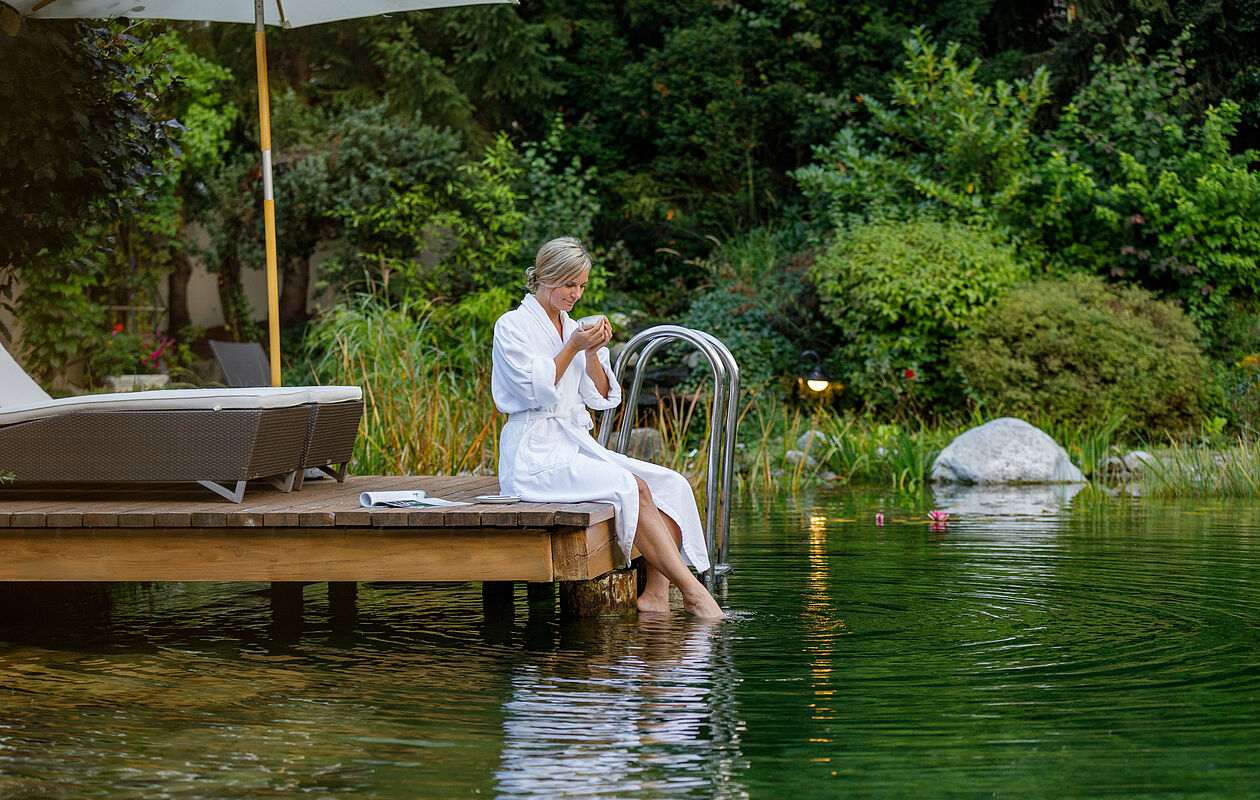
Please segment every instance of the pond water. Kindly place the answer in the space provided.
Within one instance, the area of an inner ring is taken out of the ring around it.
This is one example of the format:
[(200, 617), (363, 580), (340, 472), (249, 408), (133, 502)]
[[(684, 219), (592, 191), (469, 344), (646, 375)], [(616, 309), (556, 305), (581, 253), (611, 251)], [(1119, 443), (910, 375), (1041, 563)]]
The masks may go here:
[(350, 631), (329, 624), (322, 586), (309, 586), (305, 628), (274, 630), (260, 584), (132, 584), (33, 616), (27, 607), (35, 599), (8, 592), (0, 623), (0, 797), (221, 798), (254, 797), (804, 798), (1032, 796), (1186, 797), (1255, 796), (1260, 784), (1260, 506), (1119, 500), (1020, 508), (1023, 516), (957, 511), (944, 528), (925, 522), (932, 500), (840, 490), (747, 503), (732, 516), (734, 572), (724, 602), (732, 618), (708, 625), (683, 616), (565, 621), (518, 590), (515, 617), (485, 621), (478, 585), (362, 585), (358, 621)]

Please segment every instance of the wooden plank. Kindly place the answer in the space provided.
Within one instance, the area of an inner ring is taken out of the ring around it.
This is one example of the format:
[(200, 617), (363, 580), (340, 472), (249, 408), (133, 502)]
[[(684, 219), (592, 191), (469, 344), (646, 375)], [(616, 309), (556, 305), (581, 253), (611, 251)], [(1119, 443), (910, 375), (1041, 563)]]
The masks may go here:
[(613, 518), (614, 510), (612, 504), (590, 502), (569, 504), (557, 509), (555, 519), (555, 524), (560, 525), (586, 527)]
[[(117, 523), (119, 527), (134, 528), (154, 527), (154, 514), (150, 511), (130, 511), (117, 514)], [(190, 522), (195, 519), (195, 515), (190, 515)]]
[[(228, 511), (225, 510), (221, 511), (195, 511), (191, 513), (190, 526), (194, 528), (222, 528), (227, 526)], [(128, 515), (119, 515), (119, 527), (128, 527), (123, 520)]]
[(0, 534), (0, 580), (15, 581), (484, 581), (488, 580), (553, 581), (551, 533), (544, 530), (479, 530), (367, 528), (343, 530), (332, 536), (327, 529), (223, 529), (191, 532), (180, 528), (120, 528), (105, 532), (69, 529), (4, 529)]
[(15, 528), (42, 528), (45, 524), (45, 514), (41, 511), (22, 511), (11, 514), (11, 526)]
[(550, 526), (555, 524), (555, 504), (533, 503), (523, 503), (513, 504), (518, 517), (518, 524), (525, 526)]
[[(264, 523), (265, 512), (274, 505), (260, 496), (250, 497), (248, 490), (242, 504), (227, 512), (227, 527), (262, 527)], [(198, 513), (212, 513), (211, 509), (203, 508), (198, 508)], [(199, 520), (205, 518), (199, 516)]]
[(488, 527), (516, 527), (518, 523), (518, 514), (513, 505), (480, 504), (481, 514), (481, 525)]
[(83, 526), (86, 528), (112, 528), (117, 527), (117, 513), (110, 511), (99, 511), (97, 512), (85, 512), (83, 518)]
[(297, 527), (333, 527), (336, 523), (336, 510), (357, 507), (358, 503), (357, 492), (349, 497), (334, 491), (319, 491), (299, 499)]
[(444, 522), (446, 527), (482, 527), (481, 516), (485, 506), (478, 504), (466, 506), (449, 507), (445, 509)]
[(404, 508), (384, 508), (371, 510), (371, 523), (373, 527), (407, 527), (409, 514), (412, 509)]
[(438, 507), (432, 508), (414, 508), (408, 510), (406, 524), (410, 527), (445, 527), (445, 509)]
[(179, 528), (187, 528), (191, 526), (191, 512), (184, 510), (178, 511), (159, 511), (154, 514), (154, 526), (158, 527)]
[(54, 528), (77, 528), (82, 526), (83, 513), (60, 511), (46, 513), (46, 526)]

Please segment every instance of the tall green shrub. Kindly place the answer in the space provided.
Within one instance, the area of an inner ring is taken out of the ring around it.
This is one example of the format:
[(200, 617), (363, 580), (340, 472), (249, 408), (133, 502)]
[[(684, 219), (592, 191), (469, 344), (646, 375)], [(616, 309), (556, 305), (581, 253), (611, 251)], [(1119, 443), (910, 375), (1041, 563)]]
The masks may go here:
[(1062, 279), (1042, 279), (1013, 289), (963, 335), (951, 357), (972, 395), (988, 411), (1030, 416), (1042, 414), (1053, 420), (1076, 421), (1124, 415), (1129, 431), (1154, 435), (1183, 431), (1201, 418), (1207, 406), (1208, 366), (1198, 346), (1195, 326), (1182, 310), (1138, 287), (1107, 284), (1098, 277), (1075, 275)]
[(815, 162), (793, 173), (807, 199), (832, 221), (851, 215), (904, 217), (928, 210), (941, 215), (963, 218), (990, 217), (1012, 201), (1028, 177), (1027, 163), (1032, 141), (1031, 121), (1049, 97), (1049, 76), (1044, 68), (1038, 68), (1029, 79), (985, 84), (977, 78), (980, 61), (961, 62), (956, 41), (940, 52), (928, 33), (920, 26), (903, 44), (906, 54), (902, 74), (892, 78), (887, 103), (872, 97), (860, 98), (871, 114), (868, 123), (845, 127), (829, 145), (814, 148)]
[(1180, 304), (1210, 333), (1233, 297), (1247, 300), (1260, 294), (1260, 176), (1250, 169), (1257, 159), (1256, 151), (1230, 152), (1241, 111), (1227, 100), (1196, 119), (1192, 111), (1195, 93), (1187, 78), (1194, 65), (1180, 52), (1187, 32), (1167, 50), (1147, 55), (1141, 35), (1130, 40), (1117, 62), (1095, 57), (1093, 78), (1077, 92), (1048, 137), (1035, 177), (1007, 219), (1027, 231), (1059, 272), (1089, 272), (1138, 284)]
[(967, 327), (975, 315), (1028, 273), (1017, 260), (1013, 248), (990, 230), (958, 223), (921, 219), (909, 222), (876, 222), (840, 232), (833, 243), (821, 253), (812, 270), (824, 313), (838, 327), (843, 338), (833, 355), (843, 364), (844, 374), (838, 377), (858, 396), (871, 405), (887, 408), (903, 407), (908, 403), (948, 400), (955, 396), (951, 376), (942, 369), (943, 354), (958, 333)]

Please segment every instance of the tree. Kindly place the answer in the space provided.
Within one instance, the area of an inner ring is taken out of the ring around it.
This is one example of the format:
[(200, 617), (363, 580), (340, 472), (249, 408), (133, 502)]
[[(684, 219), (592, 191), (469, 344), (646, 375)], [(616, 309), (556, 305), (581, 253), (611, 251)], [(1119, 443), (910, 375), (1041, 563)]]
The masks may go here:
[(86, 221), (118, 217), (134, 209), (150, 186), (149, 177), (171, 152), (170, 129), (177, 124), (157, 113), (156, 71), (132, 65), (143, 45), (127, 28), (74, 22), (28, 20), (0, 51), (0, 106), (6, 109), (0, 121), (0, 206), (7, 210), (0, 218), (0, 272), (9, 286), (14, 273), (50, 266), (75, 242)]

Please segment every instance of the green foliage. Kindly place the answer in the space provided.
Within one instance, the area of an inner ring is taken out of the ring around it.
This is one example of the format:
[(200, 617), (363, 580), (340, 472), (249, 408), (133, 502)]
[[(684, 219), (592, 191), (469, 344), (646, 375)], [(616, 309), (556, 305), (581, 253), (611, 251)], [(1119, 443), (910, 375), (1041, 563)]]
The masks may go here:
[(956, 336), (968, 327), (975, 316), (1028, 274), (1016, 259), (1013, 248), (989, 230), (961, 224), (922, 219), (904, 223), (876, 222), (837, 232), (834, 242), (820, 254), (812, 270), (824, 313), (838, 328), (841, 339), (832, 358), (842, 364), (844, 372), (837, 377), (866, 404), (889, 411), (911, 410), (925, 403), (956, 402), (953, 381), (945, 369), (944, 354)]
[(828, 415), (818, 419), (818, 425), (827, 435), (826, 445), (815, 449), (812, 455), (824, 462), (844, 482), (873, 483), (910, 491), (925, 484), (932, 464), (938, 454), (963, 428), (949, 424), (929, 426), (920, 421), (897, 423), (877, 422), (869, 416)]
[(473, 289), (485, 289), (522, 281), (523, 271), (516, 260), (524, 216), (519, 209), (515, 185), (520, 173), (519, 159), (506, 137), (500, 136), (484, 153), (482, 160), (457, 167), (455, 178), (440, 186), (420, 184), (401, 190), (392, 190), (386, 202), (366, 208), (346, 207), (339, 210), (361, 250), (352, 257), (325, 262), (323, 282), (356, 292), (366, 288), (396, 300), (422, 297), (458, 297)]
[(1030, 79), (986, 85), (977, 79), (979, 59), (964, 65), (959, 59), (959, 43), (951, 42), (942, 56), (928, 33), (920, 26), (903, 45), (906, 55), (902, 73), (892, 79), (888, 104), (873, 97), (862, 98), (871, 115), (867, 124), (846, 126), (830, 145), (814, 148), (815, 163), (793, 172), (804, 194), (822, 215), (836, 224), (851, 215), (902, 218), (926, 212), (967, 219), (979, 217), (990, 221), (1009, 205), (1027, 179), (1027, 166), (1032, 120), (1049, 97), (1049, 76), (1044, 68), (1038, 68)]
[(7, 109), (0, 117), (0, 150), (7, 154), (0, 162), (0, 227), (0, 275), (11, 276), (13, 270), (29, 271), (34, 280), (42, 264), (54, 273), (59, 269), (61, 252), (76, 244), (84, 223), (100, 217), (117, 218), (142, 201), (151, 173), (170, 151), (169, 132), (174, 123), (161, 117), (155, 108), (156, 70), (135, 64), (143, 45), (134, 35), (121, 29), (78, 22), (25, 21), (16, 37), (5, 36), (0, 52), (0, 107)]
[(1228, 409), (1236, 426), (1253, 436), (1260, 432), (1260, 355), (1252, 353), (1244, 357), (1234, 364), (1218, 366), (1218, 380), (1223, 390)]
[(105, 312), (101, 304), (93, 299), (91, 291), (101, 278), (94, 261), (84, 259), (58, 268), (49, 267), (39, 270), (39, 279), (26, 285), (18, 301), (22, 330), (20, 342), (25, 364), (34, 377), (46, 385), (66, 370), (67, 366), (101, 342), (105, 334)]
[[(916, 22), (956, 39), (979, 43), (983, 7), (965, 0), (862, 3), (838, 9), (784, 0), (756, 0), (752, 2), (616, 3), (585, 0), (581, 2), (544, 2), (523, 8), (526, 15), (563, 31), (554, 45), (563, 58), (555, 67), (563, 87), (556, 99), (565, 112), (571, 149), (599, 170), (602, 208), (596, 230), (604, 237), (626, 240), (640, 265), (620, 277), (618, 288), (642, 292), (678, 278), (688, 290), (708, 278), (700, 269), (688, 270), (687, 262), (707, 251), (706, 234), (725, 239), (772, 221), (796, 200), (796, 187), (787, 174), (805, 163), (812, 145), (829, 139), (860, 107), (852, 98), (878, 87), (897, 57), (896, 45)], [(682, 252), (685, 262), (651, 257), (663, 245)]]
[(522, 203), (530, 212), (524, 221), (520, 247), (522, 262), (531, 263), (538, 249), (546, 242), (560, 236), (573, 236), (585, 242), (591, 241), (594, 223), (601, 207), (594, 190), (597, 174), (595, 168), (584, 168), (580, 156), (573, 156), (562, 165), (562, 149), (565, 127), (561, 116), (555, 115), (545, 136), (540, 142), (526, 142), (521, 149), (523, 191)]
[(127, 333), (120, 323), (88, 359), (86, 371), (89, 377), (95, 380), (111, 375), (134, 374), (153, 374), (175, 371), (188, 362), (192, 355), (186, 345), (179, 345), (175, 339), (157, 332)]
[(1193, 324), (1181, 310), (1137, 287), (1105, 284), (1101, 279), (1076, 275), (1063, 280), (1043, 279), (1013, 289), (963, 336), (952, 356), (972, 395), (989, 414), (1009, 413), (1027, 417), (1039, 414), (1057, 421), (1124, 417), (1124, 431), (1154, 435), (1180, 432), (1195, 424), (1206, 412), (1208, 375)]
[(1193, 97), (1186, 76), (1192, 65), (1180, 55), (1188, 31), (1167, 50), (1148, 56), (1140, 36), (1129, 40), (1121, 61), (1110, 63), (1097, 56), (1092, 80), (1078, 91), (1046, 143), (1046, 153), (1011, 222), (1025, 225), (1052, 265), (1061, 272), (1083, 271), (1131, 281), (1179, 302), (1210, 333), (1231, 296), (1254, 297), (1260, 292), (1260, 178), (1251, 168), (1258, 155), (1252, 151), (1230, 152), (1240, 112), (1233, 102), (1210, 108), (1196, 124), (1189, 110)]
[[(731, 286), (718, 286), (698, 296), (682, 320), (683, 325), (710, 333), (724, 343), (730, 350), (740, 369), (741, 385), (752, 388), (791, 373), (800, 353), (784, 335), (776, 329), (775, 320), (760, 298), (743, 293)], [(695, 371), (701, 385), (712, 385), (711, 373), (706, 361), (701, 361)]]
[[(716, 244), (707, 257), (697, 262), (708, 272), (710, 286), (700, 293), (694, 293), (680, 324), (711, 333), (728, 346), (740, 368), (742, 385), (752, 390), (775, 379), (796, 375), (801, 349), (793, 339), (804, 337), (812, 329), (801, 305), (801, 295), (810, 291), (809, 281), (802, 271), (793, 268), (793, 255), (805, 242), (798, 229), (765, 227), (756, 229)], [(692, 371), (690, 385), (708, 386), (712, 381), (707, 362), (702, 361)]]

